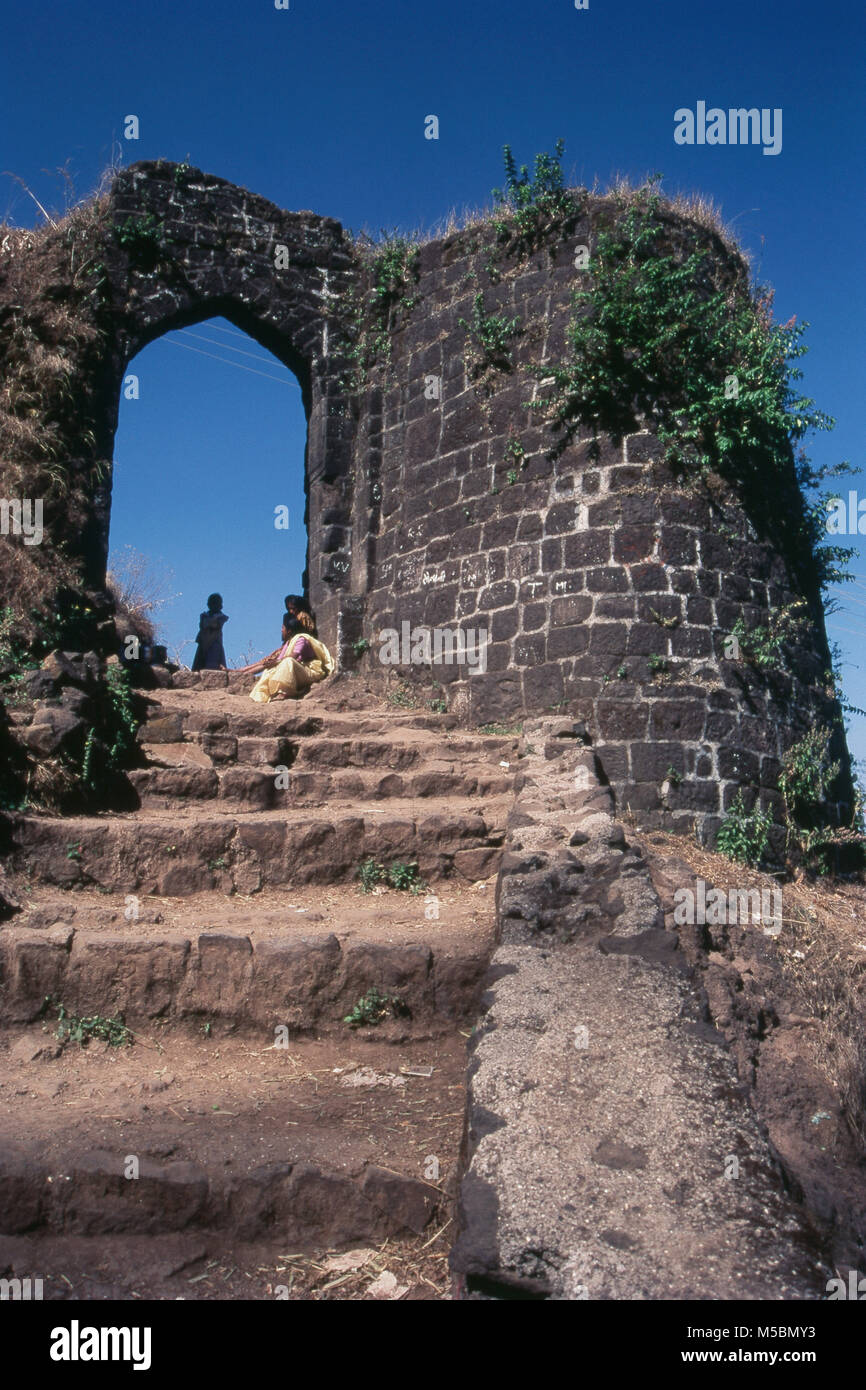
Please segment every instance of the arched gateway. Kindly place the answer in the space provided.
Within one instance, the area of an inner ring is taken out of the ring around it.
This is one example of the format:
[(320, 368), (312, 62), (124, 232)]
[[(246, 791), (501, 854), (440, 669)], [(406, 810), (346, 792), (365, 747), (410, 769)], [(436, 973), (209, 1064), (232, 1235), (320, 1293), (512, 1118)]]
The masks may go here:
[[(349, 400), (341, 382), (346, 368), (328, 306), (340, 300), (353, 276), (353, 256), (338, 222), (308, 213), (289, 213), (226, 181), (160, 162), (136, 166), (119, 175), (111, 189), (109, 215), (117, 251), (106, 262), (110, 311), (106, 313), (104, 394), (105, 430), (114, 435), (120, 390), (127, 364), (143, 347), (165, 333), (220, 314), (272, 352), (299, 379), (308, 423), (306, 474), (309, 531), (318, 540), (308, 579), (313, 602), (328, 627), (336, 621), (335, 592), (348, 588), (351, 559), (351, 429)], [(89, 578), (99, 583), (108, 553), (108, 488), (94, 516), (87, 557)]]

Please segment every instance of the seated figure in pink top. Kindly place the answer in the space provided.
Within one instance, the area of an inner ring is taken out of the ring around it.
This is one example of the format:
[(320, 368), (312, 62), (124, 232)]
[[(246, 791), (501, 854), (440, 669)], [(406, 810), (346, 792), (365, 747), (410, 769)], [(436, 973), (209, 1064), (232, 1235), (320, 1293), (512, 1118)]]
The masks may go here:
[(301, 696), (316, 682), (325, 678), (333, 672), (334, 663), (326, 647), (315, 636), (315, 626), (310, 614), (289, 609), (284, 615), (282, 623), (283, 645), (260, 661), (240, 669), (249, 674), (262, 673), (251, 693), (252, 700), (262, 703)]

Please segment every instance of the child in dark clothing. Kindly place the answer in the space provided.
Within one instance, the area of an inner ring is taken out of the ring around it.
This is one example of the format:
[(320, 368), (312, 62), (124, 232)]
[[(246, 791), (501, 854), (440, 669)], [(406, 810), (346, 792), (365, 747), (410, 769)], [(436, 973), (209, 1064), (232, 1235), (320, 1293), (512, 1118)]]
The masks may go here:
[(207, 599), (208, 609), (200, 615), (199, 631), (197, 635), (197, 647), (192, 667), (192, 671), (207, 670), (218, 670), (226, 668), (226, 658), (222, 638), (222, 628), (229, 618), (221, 612), (223, 601), (221, 595), (213, 593)]

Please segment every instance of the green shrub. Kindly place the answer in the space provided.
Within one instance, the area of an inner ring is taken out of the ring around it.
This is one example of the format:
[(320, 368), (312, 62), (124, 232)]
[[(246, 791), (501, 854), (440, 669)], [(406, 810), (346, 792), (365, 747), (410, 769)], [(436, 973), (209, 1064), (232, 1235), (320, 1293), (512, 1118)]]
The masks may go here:
[(490, 365), (507, 371), (512, 366), (510, 340), (520, 332), (519, 318), (507, 319), (500, 315), (490, 315), (485, 312), (483, 291), (474, 296), (471, 322), (461, 317), (457, 322), (475, 343), (479, 356), (471, 368), (475, 376)]
[(731, 859), (754, 867), (758, 865), (766, 852), (769, 840), (769, 831), (773, 821), (772, 811), (761, 812), (756, 806), (750, 813), (745, 807), (742, 790), (739, 789), (716, 836), (716, 850)]
[(838, 862), (840, 850), (850, 852), (853, 861), (862, 864), (865, 835), (859, 792), (855, 797), (855, 805), (848, 824), (831, 823), (833, 812), (830, 804), (834, 784), (841, 770), (841, 760), (831, 760), (829, 751), (833, 730), (825, 725), (810, 730), (784, 753), (778, 786), (783, 798), (787, 827), (787, 844), (808, 868), (820, 874), (827, 874)]
[(406, 891), (417, 894), (425, 889), (426, 885), (420, 880), (418, 863), (414, 862), (395, 861), (387, 869), (387, 881), (390, 886), (401, 891)]
[(771, 610), (767, 624), (749, 628), (741, 617), (737, 619), (732, 629), (732, 636), (736, 638), (742, 655), (748, 661), (761, 669), (770, 670), (782, 670), (782, 650), (785, 643), (796, 639), (807, 625), (808, 620), (803, 611), (806, 607), (805, 600), (799, 600), (779, 610)]
[(528, 408), (545, 412), (562, 434), (557, 450), (570, 443), (581, 424), (618, 438), (648, 421), (662, 445), (667, 463), (678, 473), (698, 475), (714, 471), (745, 489), (754, 515), (762, 515), (790, 556), (812, 555), (822, 587), (843, 577), (837, 562), (849, 560), (853, 549), (825, 545), (826, 505), (804, 502), (804, 490), (817, 488), (824, 478), (852, 471), (847, 463), (814, 471), (800, 449), (795, 465), (791, 449), (808, 431), (832, 429), (835, 423), (795, 387), (803, 373), (791, 364), (808, 350), (799, 342), (808, 324), (773, 323), (771, 290), (749, 285), (742, 263), (723, 262), (704, 245), (689, 251), (674, 242), (671, 223), (653, 179), (631, 196), (623, 211), (597, 233), (585, 284), (573, 292), (574, 314), (569, 327), (570, 359), (559, 364), (539, 363), (533, 371), (548, 388)]
[(90, 791), (98, 790), (106, 775), (114, 774), (131, 765), (136, 745), (136, 735), (140, 722), (134, 706), (134, 698), (128, 672), (121, 665), (109, 665), (101, 693), (99, 717), (86, 735), (81, 759), (80, 776), (82, 784)]
[(383, 865), (375, 861), (373, 857), (370, 857), (361, 864), (356, 872), (356, 876), (360, 881), (360, 888), (363, 893), (373, 892), (373, 888), (385, 881), (385, 870)]
[[(528, 254), (555, 230), (564, 235), (583, 209), (586, 195), (566, 188), (561, 163), (565, 145), (561, 138), (556, 142), (553, 153), (541, 152), (535, 155), (532, 176), (525, 164), (517, 168), (510, 144), (502, 147), (506, 179), (505, 187), (491, 190), (498, 210), (494, 222), (501, 253)], [(494, 279), (499, 277), (495, 259), (491, 259), (487, 267)]]
[(356, 872), (356, 876), (359, 880), (361, 891), (367, 893), (371, 892), (379, 885), (386, 884), (395, 889), (416, 894), (424, 890), (426, 885), (420, 880), (418, 864), (414, 862), (396, 861), (387, 866), (377, 861), (371, 856), (361, 864)]
[(412, 241), (393, 232), (378, 244), (365, 235), (358, 239), (361, 256), (369, 263), (370, 288), (364, 296), (350, 289), (342, 298), (346, 317), (345, 327), (351, 344), (346, 354), (352, 366), (344, 385), (348, 390), (358, 391), (366, 384), (371, 370), (377, 365), (390, 368), (392, 357), (392, 336), (418, 301), (409, 291), (418, 278), (419, 247)]
[(48, 996), (44, 1002), (43, 1008), (54, 1007), (57, 1012), (57, 1028), (54, 1036), (61, 1042), (74, 1042), (83, 1047), (93, 1039), (104, 1041), (114, 1048), (123, 1045), (132, 1045), (134, 1038), (132, 1031), (125, 1025), (122, 1015), (107, 1017), (97, 1014), (89, 1016), (80, 1016), (68, 1012), (63, 1004)]
[(380, 994), (376, 987), (371, 987), (356, 1003), (351, 1012), (342, 1019), (351, 1028), (375, 1026), (391, 1014), (396, 1015), (409, 1013), (406, 1005), (397, 996)]

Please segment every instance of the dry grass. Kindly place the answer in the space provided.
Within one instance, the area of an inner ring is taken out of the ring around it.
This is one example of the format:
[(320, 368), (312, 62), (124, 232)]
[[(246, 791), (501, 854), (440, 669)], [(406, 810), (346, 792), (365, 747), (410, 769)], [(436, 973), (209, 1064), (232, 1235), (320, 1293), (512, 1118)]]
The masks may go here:
[(24, 791), (28, 811), (56, 815), (80, 789), (80, 776), (59, 758), (33, 759), (29, 764)]
[(394, 1275), (398, 1286), (394, 1293), (397, 1298), (444, 1300), (450, 1298), (450, 1275), (448, 1261), (450, 1219), (430, 1234), (407, 1240), (388, 1239), (378, 1248), (359, 1251), (367, 1256), (355, 1269), (342, 1270), (333, 1266), (341, 1257), (335, 1252), (312, 1256), (305, 1254), (286, 1254), (277, 1258), (278, 1282), (288, 1289), (288, 1297), (316, 1301), (373, 1301), (378, 1297), (369, 1291), (378, 1277), (385, 1273)]
[(43, 500), (45, 536), (41, 546), (25, 546), (21, 539), (8, 538), (0, 551), (0, 590), (14, 611), (20, 639), (31, 642), (39, 636), (41, 621), (52, 613), (59, 588), (80, 589), (78, 565), (53, 540), (53, 519), (64, 532), (84, 525), (95, 480), (108, 465), (94, 457), (95, 435), (89, 399), (81, 384), (95, 378), (101, 340), (96, 315), (93, 274), (106, 232), (107, 198), (103, 193), (69, 206), (71, 195), (67, 186), (67, 207), (58, 223), (43, 209), (49, 222), (35, 231), (0, 225), (0, 303), (8, 309), (0, 351), (0, 496)]
[(788, 949), (782, 957), (783, 974), (803, 1015), (820, 1021), (821, 1027), (807, 1030), (807, 1044), (817, 1067), (833, 1085), (851, 1125), (862, 1144), (866, 1145), (866, 1020), (864, 1016), (864, 972), (866, 968), (866, 895), (861, 885), (822, 886), (819, 892), (804, 880), (786, 887)]
[[(748, 263), (748, 259), (731, 227), (724, 219), (720, 209), (711, 197), (703, 193), (678, 191), (670, 195), (661, 192), (661, 203), (663, 210), (718, 237), (728, 252), (741, 257)], [(388, 235), (402, 235), (413, 245), (422, 245), (469, 231), (489, 229), (494, 218), (508, 218), (508, 211), (498, 207), (492, 199), (485, 204), (455, 206), (432, 224), (418, 225), (406, 232), (395, 231)], [(650, 176), (637, 180), (624, 173), (615, 172), (605, 186), (597, 177), (589, 190), (576, 186), (569, 186), (569, 192), (579, 196), (589, 192), (593, 197), (622, 212), (639, 200)], [(359, 249), (369, 244), (373, 254), (386, 236), (385, 232), (373, 233), (366, 229), (357, 235)]]
[(174, 576), (169, 569), (160, 568), (149, 558), (129, 544), (112, 555), (106, 579), (106, 585), (116, 605), (116, 624), (118, 632), (124, 635), (136, 635), (144, 645), (152, 645), (157, 635), (156, 616), (159, 610), (179, 596), (169, 590)]
[(782, 982), (796, 1013), (819, 1022), (822, 1026), (805, 1030), (804, 1041), (814, 1063), (836, 1092), (852, 1129), (866, 1147), (866, 1025), (864, 979), (866, 972), (866, 884), (858, 880), (811, 879), (799, 872), (789, 882), (745, 866), (696, 845), (693, 840), (680, 836), (637, 836), (649, 856), (661, 848), (685, 861), (697, 877), (721, 890), (782, 887), (782, 932), (777, 938), (764, 938), (775, 946)]
[[(746, 258), (746, 253), (742, 249), (731, 227), (725, 222), (720, 209), (710, 196), (700, 193), (679, 191), (673, 194), (666, 194), (660, 190), (661, 203), (664, 210), (717, 236), (729, 252)], [(617, 172), (612, 177), (606, 188), (602, 188), (596, 179), (592, 189), (594, 195), (611, 202), (616, 208), (626, 209), (638, 200), (649, 179), (649, 174), (643, 180), (635, 180), (625, 173)]]

